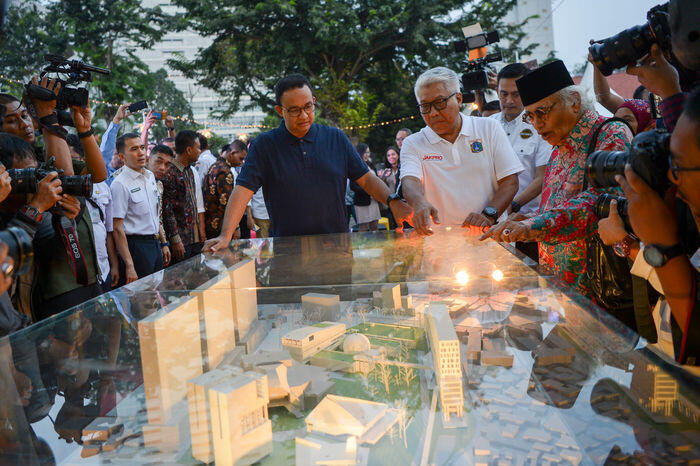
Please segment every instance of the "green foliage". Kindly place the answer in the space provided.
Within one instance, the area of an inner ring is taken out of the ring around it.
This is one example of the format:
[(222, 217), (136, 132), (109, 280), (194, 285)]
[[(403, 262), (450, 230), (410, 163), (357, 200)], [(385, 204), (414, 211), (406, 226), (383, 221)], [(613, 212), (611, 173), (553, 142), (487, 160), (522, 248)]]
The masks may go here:
[[(188, 103), (180, 91), (167, 78), (167, 72), (161, 69), (154, 73), (149, 72), (145, 64), (134, 55), (134, 48), (149, 48), (164, 35), (173, 19), (163, 14), (159, 8), (145, 8), (140, 0), (54, 0), (48, 1), (26, 0), (9, 9), (3, 45), (0, 51), (0, 71), (7, 77), (25, 82), (32, 76), (37, 74), (45, 64), (44, 57), (45, 53), (54, 53), (73, 58), (77, 58), (94, 65), (111, 69), (110, 76), (94, 75), (94, 81), (89, 85), (91, 98), (114, 103), (128, 103), (144, 99), (157, 109), (166, 109), (172, 114), (191, 117), (191, 110)], [(92, 110), (96, 116), (110, 121), (116, 111), (116, 107), (100, 105)], [(17, 94), (22, 91), (19, 85), (10, 87), (11, 92)], [(165, 133), (165, 129), (156, 126), (153, 131)]]
[[(193, 60), (175, 59), (170, 64), (201, 84), (224, 94), (228, 116), (241, 108), (241, 95), (249, 95), (252, 101), (243, 109), (258, 106), (268, 113), (274, 108), (273, 86), (278, 79), (293, 72), (303, 73), (310, 78), (323, 116), (332, 124), (341, 127), (364, 125), (417, 114), (411, 85), (419, 73), (429, 67), (443, 65), (461, 71), (465, 56), (455, 53), (451, 42), (462, 38), (460, 27), (479, 21), (486, 30), (497, 29), (508, 44), (503, 51), (507, 60), (513, 58), (517, 49), (521, 54), (530, 51), (536, 44), (523, 48), (521, 25), (507, 25), (501, 20), (517, 0), (492, 1), (462, 0), (333, 0), (261, 0), (252, 4), (247, 0), (173, 0), (188, 11), (181, 25), (213, 38), (212, 45), (201, 50)], [(416, 119), (407, 124), (390, 125), (364, 130), (346, 131), (357, 139), (365, 140), (379, 153), (392, 143), (396, 130), (403, 126), (418, 130), (423, 121)]]

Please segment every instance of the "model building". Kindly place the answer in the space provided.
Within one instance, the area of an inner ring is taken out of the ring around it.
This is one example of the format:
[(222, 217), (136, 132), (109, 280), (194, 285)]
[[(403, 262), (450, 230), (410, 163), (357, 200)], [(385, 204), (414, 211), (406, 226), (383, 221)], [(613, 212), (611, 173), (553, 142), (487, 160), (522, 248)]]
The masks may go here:
[(402, 304), (400, 288), (400, 284), (388, 284), (381, 287), (381, 291), (382, 297), (382, 307), (385, 309), (402, 309)]
[(255, 263), (251, 260), (246, 260), (240, 262), (228, 269), (229, 273), (231, 285), (232, 301), (233, 305), (232, 309), (235, 322), (237, 336), (237, 340), (245, 340), (250, 328), (257, 319), (257, 297), (255, 271)]
[(436, 379), (438, 386), (443, 419), (447, 422), (452, 414), (462, 417), (464, 402), (462, 383), (462, 371), (460, 359), (460, 345), (453, 324), (448, 312), (447, 305), (442, 303), (431, 303), (426, 319), (428, 337), (432, 354)]
[(340, 315), (340, 297), (337, 295), (314, 293), (308, 293), (302, 296), (302, 308), (304, 317), (306, 320), (318, 322), (323, 321), (334, 321), (339, 319)]
[(254, 372), (247, 372), (228, 379), (209, 389), (211, 419), (215, 461), (217, 465), (239, 465), (255, 463), (272, 452), (272, 425), (268, 415), (269, 392), (266, 375)]
[(281, 340), (283, 348), (295, 359), (301, 362), (305, 362), (315, 354), (322, 350), (338, 344), (346, 329), (345, 324), (333, 322), (322, 322), (317, 324), (293, 330), (285, 335)]

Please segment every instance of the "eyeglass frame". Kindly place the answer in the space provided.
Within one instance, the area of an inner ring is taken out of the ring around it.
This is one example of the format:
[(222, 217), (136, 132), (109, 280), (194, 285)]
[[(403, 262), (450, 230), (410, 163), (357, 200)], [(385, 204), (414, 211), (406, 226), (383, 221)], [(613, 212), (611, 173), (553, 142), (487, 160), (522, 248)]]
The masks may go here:
[(675, 164), (673, 158), (673, 153), (669, 152), (668, 159), (669, 168), (675, 181), (679, 181), (679, 172), (685, 172), (700, 171), (700, 166), (690, 167), (681, 167)]
[[(424, 115), (430, 113), (433, 107), (438, 111), (444, 110), (447, 106), (448, 100), (460, 92), (458, 91), (446, 97), (441, 99), (437, 99), (431, 102), (418, 104), (417, 106), (420, 113)], [(428, 108), (427, 111), (423, 112), (422, 107), (427, 104)], [(437, 106), (441, 105), (442, 107)]]
[[(551, 105), (547, 106), (541, 106), (537, 108), (534, 112), (530, 112), (526, 110), (523, 115), (523, 121), (527, 123), (532, 124), (532, 117), (537, 116), (538, 120), (546, 122), (553, 107), (560, 101), (556, 100)], [(539, 111), (541, 116), (537, 115)]]
[[(316, 107), (315, 97), (311, 102), (307, 103), (304, 107), (293, 107), (287, 108), (281, 105), (279, 106), (288, 113), (290, 117), (296, 118), (300, 116), (302, 111), (308, 115), (315, 113)], [(298, 113), (295, 113), (298, 108)]]

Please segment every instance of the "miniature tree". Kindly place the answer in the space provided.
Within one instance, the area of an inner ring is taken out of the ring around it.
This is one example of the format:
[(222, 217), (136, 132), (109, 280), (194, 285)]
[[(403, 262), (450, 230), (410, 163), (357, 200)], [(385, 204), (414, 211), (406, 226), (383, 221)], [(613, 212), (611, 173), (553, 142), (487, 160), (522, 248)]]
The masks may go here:
[(394, 406), (398, 411), (398, 419), (397, 424), (399, 432), (399, 436), (403, 439), (405, 448), (407, 448), (407, 436), (406, 434), (408, 426), (410, 425), (413, 419), (408, 417), (407, 404), (407, 399), (401, 398), (395, 401)]
[(384, 362), (377, 362), (376, 366), (377, 376), (379, 380), (384, 386), (387, 396), (390, 396), (391, 390), (390, 392), (391, 370), (391, 366)]

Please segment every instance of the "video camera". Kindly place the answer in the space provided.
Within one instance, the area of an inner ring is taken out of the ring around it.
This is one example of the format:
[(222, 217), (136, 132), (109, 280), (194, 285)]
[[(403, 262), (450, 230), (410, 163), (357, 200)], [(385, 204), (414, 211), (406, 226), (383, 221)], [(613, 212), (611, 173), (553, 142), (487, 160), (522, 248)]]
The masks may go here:
[(670, 184), (667, 174), (669, 167), (670, 143), (670, 134), (662, 130), (656, 129), (640, 133), (633, 139), (630, 151), (597, 151), (592, 153), (586, 161), (586, 175), (591, 185), (599, 187), (614, 187), (619, 185), (614, 177), (618, 174), (624, 175), (625, 164), (629, 163), (637, 174), (653, 189), (663, 198)]
[(56, 108), (59, 113), (59, 122), (63, 125), (72, 126), (72, 120), (61, 116), (60, 112), (71, 106), (86, 107), (88, 104), (89, 94), (86, 87), (79, 87), (75, 85), (82, 82), (93, 82), (92, 72), (109, 76), (111, 70), (87, 64), (79, 60), (70, 60), (58, 55), (48, 54), (43, 57), (50, 63), (40, 72), (40, 79), (50, 73), (57, 73), (57, 81), (61, 83), (61, 88), (57, 97), (52, 91), (29, 82), (25, 88), (26, 94), (32, 98), (48, 101), (56, 99)]
[[(464, 52), (467, 56), (467, 61), (465, 65), (465, 71), (461, 78), (463, 92), (468, 93), (475, 91), (488, 88), (488, 71), (493, 68), (488, 64), (503, 60), (500, 51), (497, 51), (478, 58), (470, 59), (469, 55), (471, 51), (483, 48), (491, 44), (497, 43), (500, 39), (497, 31), (490, 32), (485, 32), (467, 37), (463, 40), (458, 41), (453, 44), (456, 52), (460, 53)], [(465, 98), (465, 102), (469, 103), (468, 98)]]
[(671, 51), (671, 35), (669, 23), (668, 3), (662, 5), (658, 5), (649, 10), (647, 14), (647, 23), (626, 29), (611, 37), (593, 43), (589, 48), (592, 57), (596, 67), (607, 77), (616, 69), (627, 66), (649, 54), (652, 43), (657, 43), (663, 51)]
[(85, 175), (67, 176), (62, 174), (64, 170), (57, 170), (54, 165), (55, 158), (51, 157), (48, 161), (36, 168), (12, 169), (7, 170), (11, 178), (11, 186), (13, 194), (32, 194), (37, 192), (39, 182), (51, 172), (55, 171), (59, 174), (58, 178), (61, 182), (62, 192), (74, 196), (79, 196), (88, 198), (92, 196), (93, 187), (92, 174)]

